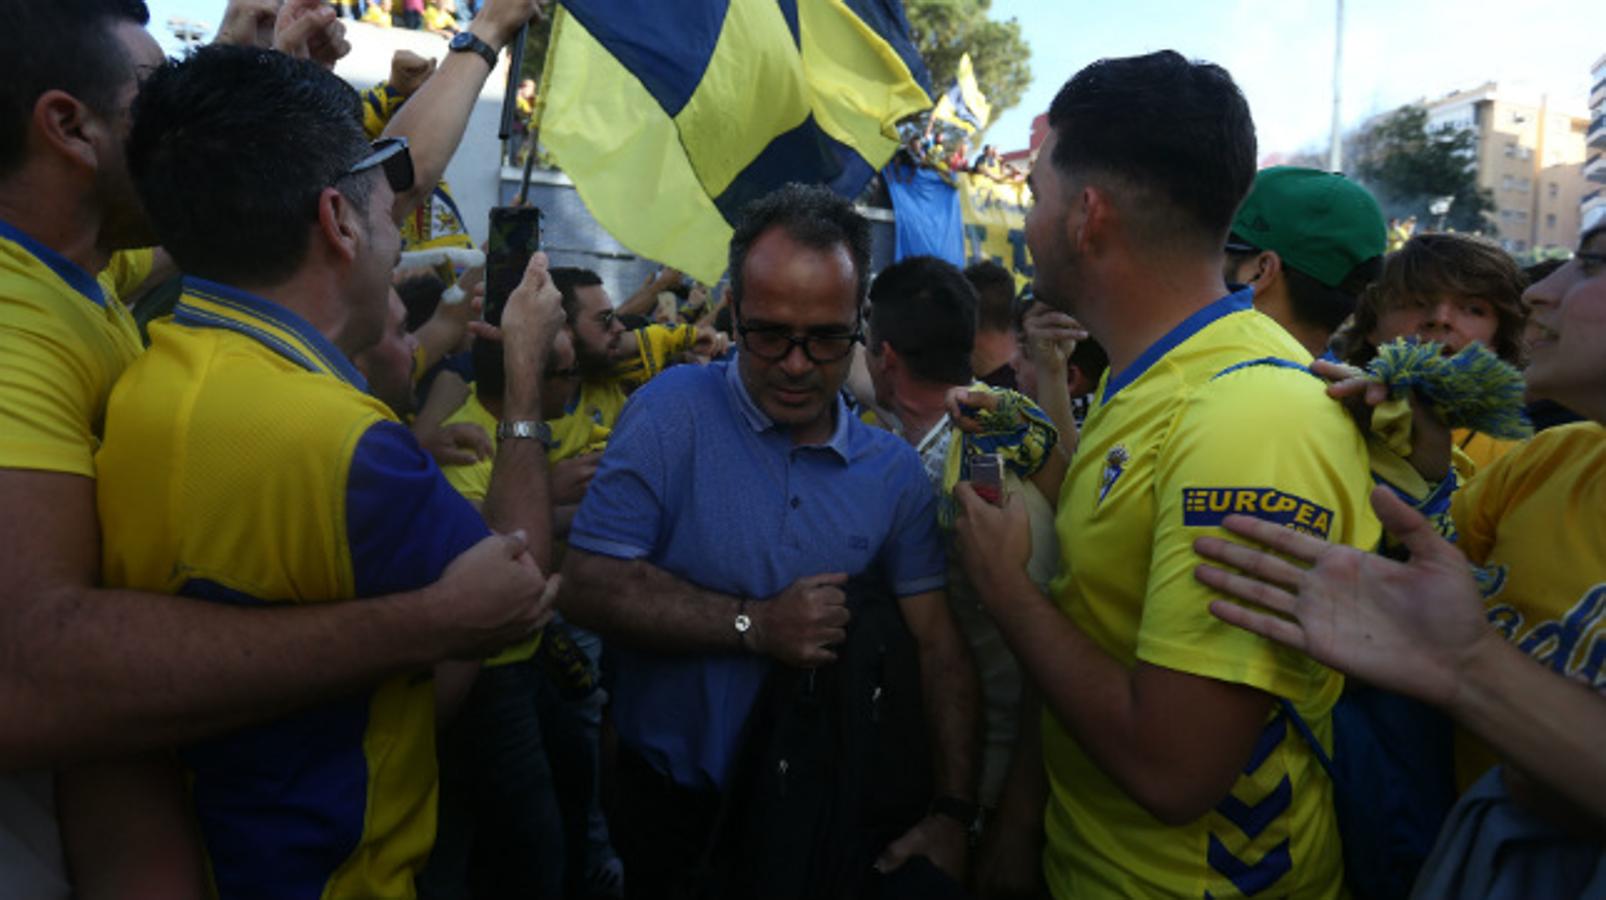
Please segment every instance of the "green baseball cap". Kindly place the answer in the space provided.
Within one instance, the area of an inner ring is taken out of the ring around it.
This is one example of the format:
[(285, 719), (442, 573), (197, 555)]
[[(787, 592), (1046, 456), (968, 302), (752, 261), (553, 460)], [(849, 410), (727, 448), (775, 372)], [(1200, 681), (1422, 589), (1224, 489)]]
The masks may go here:
[(1336, 287), (1359, 263), (1384, 254), (1387, 242), (1386, 225), (1379, 205), (1369, 191), (1341, 175), (1303, 167), (1281, 166), (1260, 170), (1231, 227), (1232, 239), (1279, 254), (1285, 264), (1307, 274), (1329, 287)]

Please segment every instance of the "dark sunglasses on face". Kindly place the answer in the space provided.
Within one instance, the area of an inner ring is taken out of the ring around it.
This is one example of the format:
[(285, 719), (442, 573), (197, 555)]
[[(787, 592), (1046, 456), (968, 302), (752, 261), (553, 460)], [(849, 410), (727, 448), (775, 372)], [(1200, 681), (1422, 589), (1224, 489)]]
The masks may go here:
[(388, 137), (373, 142), (370, 153), (351, 166), (343, 175), (347, 176), (359, 174), (375, 167), (382, 167), (388, 183), (393, 192), (399, 194), (409, 190), (414, 186), (415, 175), (407, 139), (403, 137)]

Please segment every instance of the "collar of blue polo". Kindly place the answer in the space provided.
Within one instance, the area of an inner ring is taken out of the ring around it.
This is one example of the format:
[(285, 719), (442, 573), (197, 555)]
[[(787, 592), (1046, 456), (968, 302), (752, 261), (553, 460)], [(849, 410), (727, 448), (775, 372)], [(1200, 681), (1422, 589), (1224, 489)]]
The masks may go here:
[[(734, 407), (745, 422), (756, 434), (780, 427), (752, 401), (741, 375), (739, 354), (735, 354), (726, 362), (709, 365), (724, 365), (726, 382)], [(849, 462), (853, 459), (850, 426), (851, 412), (839, 393), (835, 398), (836, 408), (835, 412), (836, 420), (832, 436), (825, 442), (808, 446), (833, 452), (844, 462)]]
[(1107, 404), (1125, 387), (1134, 382), (1170, 351), (1215, 321), (1228, 315), (1252, 309), (1253, 290), (1246, 287), (1230, 293), (1195, 312), (1149, 347), (1123, 371), (1107, 380), (1101, 402)]
[(104, 308), (106, 304), (105, 294), (95, 277), (61, 254), (46, 246), (9, 223), (0, 220), (0, 238), (13, 242), (49, 268), (73, 289), (92, 302)]
[(307, 370), (334, 375), (366, 393), (366, 381), (346, 357), (307, 321), (280, 305), (244, 291), (200, 278), (186, 277), (183, 284), (184, 294), (174, 308), (174, 322), (190, 327), (227, 329), (248, 336)]

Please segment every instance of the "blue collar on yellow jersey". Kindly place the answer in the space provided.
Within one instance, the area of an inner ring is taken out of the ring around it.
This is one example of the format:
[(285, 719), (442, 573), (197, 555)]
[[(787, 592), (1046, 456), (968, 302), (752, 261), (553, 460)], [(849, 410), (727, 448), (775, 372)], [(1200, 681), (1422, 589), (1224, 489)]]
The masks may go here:
[(95, 277), (64, 256), (36, 240), (7, 222), (0, 221), (0, 239), (8, 240), (18, 245), (52, 270), (72, 288), (99, 306), (104, 307), (106, 303), (104, 292)]
[(250, 337), (306, 369), (333, 375), (366, 393), (366, 380), (339, 350), (309, 323), (284, 307), (244, 291), (196, 277), (185, 277), (184, 293), (174, 309), (174, 322), (190, 327), (227, 329)]
[[(736, 355), (727, 362), (711, 363), (710, 367), (725, 366), (727, 387), (732, 403), (743, 420), (754, 432), (761, 433), (779, 426), (755, 404), (747, 390), (740, 373), (740, 362)], [(812, 445), (833, 452), (845, 463), (852, 462), (863, 448), (856, 447), (852, 439), (851, 426), (855, 419), (839, 393), (834, 397), (836, 422), (832, 436), (822, 444)]]
[(1173, 349), (1218, 319), (1231, 314), (1253, 308), (1253, 290), (1245, 287), (1221, 298), (1198, 310), (1149, 347), (1123, 371), (1107, 379), (1100, 403), (1109, 403), (1119, 391), (1139, 378), (1151, 367)]

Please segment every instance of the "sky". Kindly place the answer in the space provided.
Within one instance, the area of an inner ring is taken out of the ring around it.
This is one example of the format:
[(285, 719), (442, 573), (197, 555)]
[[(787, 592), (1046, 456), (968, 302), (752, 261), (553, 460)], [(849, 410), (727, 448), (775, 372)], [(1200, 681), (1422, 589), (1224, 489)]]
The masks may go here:
[[(985, 140), (1008, 150), (1027, 147), (1031, 119), (1046, 110), (1058, 88), (1079, 69), (1100, 58), (1169, 49), (1227, 67), (1246, 95), (1255, 118), (1261, 154), (1326, 148), (1330, 131), (1336, 0), (992, 0), (992, 19), (1017, 19), (1031, 48), (1034, 80), (1019, 105), (1003, 114), (990, 128)], [(1340, 111), (1345, 130), (1371, 116), (1423, 98), (1435, 98), (1491, 80), (1531, 95), (1549, 94), (1551, 106), (1586, 111), (1592, 64), (1606, 52), (1606, 30), (1597, 0), (1346, 0)]]
[[(992, 0), (993, 19), (1017, 18), (1032, 49), (1033, 83), (1018, 106), (1000, 116), (984, 138), (1007, 150), (1027, 147), (1031, 118), (1046, 110), (1059, 86), (1079, 69), (1097, 59), (1169, 48), (1226, 66), (1244, 91), (1256, 121), (1262, 155), (1326, 148), (1332, 113), (1332, 77), (1336, 0)], [(1552, 105), (1585, 111), (1592, 63), (1606, 52), (1606, 32), (1596, 0), (1346, 0), (1340, 115), (1346, 129), (1376, 113), (1492, 80), (1531, 95), (1549, 94)], [(178, 15), (217, 25), (225, 0), (149, 0), (153, 32), (170, 52), (178, 47), (166, 27), (169, 17)]]

